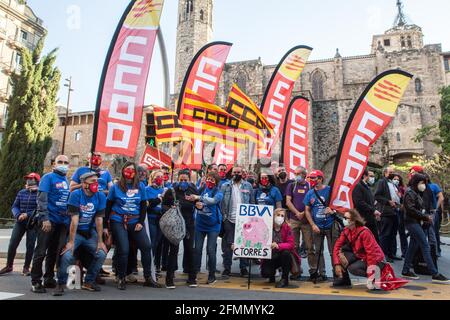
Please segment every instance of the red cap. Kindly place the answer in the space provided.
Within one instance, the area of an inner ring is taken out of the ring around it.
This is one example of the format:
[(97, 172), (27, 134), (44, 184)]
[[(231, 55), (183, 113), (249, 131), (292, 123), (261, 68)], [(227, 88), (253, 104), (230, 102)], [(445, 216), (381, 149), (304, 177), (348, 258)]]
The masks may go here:
[(322, 171), (318, 170), (316, 170), (312, 171), (309, 175), (311, 177), (319, 177), (324, 178), (324, 175)]
[(36, 173), (31, 173), (27, 175), (23, 178), (28, 179), (34, 179), (38, 182), (40, 182), (40, 175)]
[(411, 167), (410, 171), (413, 170), (417, 173), (422, 173), (424, 172), (424, 168), (421, 166), (418, 165), (416, 166)]

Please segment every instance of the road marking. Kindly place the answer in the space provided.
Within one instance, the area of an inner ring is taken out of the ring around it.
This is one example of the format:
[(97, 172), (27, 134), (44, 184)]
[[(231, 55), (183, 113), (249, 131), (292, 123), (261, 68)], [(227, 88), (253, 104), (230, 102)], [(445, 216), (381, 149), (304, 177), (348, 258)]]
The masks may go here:
[(4, 292), (0, 292), (0, 300), (12, 299), (13, 298), (19, 297), (25, 295), (23, 294), (10, 293)]

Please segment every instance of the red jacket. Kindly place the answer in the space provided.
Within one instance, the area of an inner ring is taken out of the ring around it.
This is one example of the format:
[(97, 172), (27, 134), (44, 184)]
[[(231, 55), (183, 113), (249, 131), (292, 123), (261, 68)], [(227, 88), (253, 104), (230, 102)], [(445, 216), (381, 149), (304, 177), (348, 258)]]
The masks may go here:
[[(366, 227), (358, 227), (353, 229), (345, 228), (336, 242), (334, 247), (333, 254), (333, 265), (337, 265), (340, 264), (339, 254), (343, 246), (347, 243), (347, 239), (350, 241), (353, 251), (357, 258), (367, 263), (367, 266), (376, 265), (383, 261), (385, 257), (382, 250), (376, 241), (371, 231)], [(355, 242), (355, 240), (358, 235), (358, 237)]]
[[(287, 223), (283, 223), (281, 230), (282, 242), (278, 243), (279, 249), (279, 251), (283, 251), (287, 250), (291, 252), (296, 258), (299, 264), (300, 262), (300, 257), (297, 252), (295, 248), (295, 244), (294, 237), (292, 231), (290, 227)], [(263, 259), (262, 264), (264, 261)]]

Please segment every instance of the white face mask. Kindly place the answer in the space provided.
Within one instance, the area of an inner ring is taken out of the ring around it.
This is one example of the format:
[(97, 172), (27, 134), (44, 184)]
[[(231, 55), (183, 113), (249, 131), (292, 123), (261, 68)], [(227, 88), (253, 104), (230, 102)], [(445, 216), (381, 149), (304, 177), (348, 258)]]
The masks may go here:
[(374, 185), (375, 183), (375, 177), (370, 177), (368, 181), (369, 186), (370, 185)]
[(426, 185), (424, 184), (420, 184), (418, 185), (418, 189), (420, 192), (424, 192), (426, 189)]
[(399, 186), (400, 181), (398, 180), (393, 180), (393, 184), (396, 186)]
[(350, 224), (349, 220), (347, 219), (343, 219), (343, 221), (344, 227), (348, 227)]
[(274, 221), (276, 225), (281, 226), (284, 222), (284, 217), (283, 217), (277, 216), (279, 217), (275, 217)]

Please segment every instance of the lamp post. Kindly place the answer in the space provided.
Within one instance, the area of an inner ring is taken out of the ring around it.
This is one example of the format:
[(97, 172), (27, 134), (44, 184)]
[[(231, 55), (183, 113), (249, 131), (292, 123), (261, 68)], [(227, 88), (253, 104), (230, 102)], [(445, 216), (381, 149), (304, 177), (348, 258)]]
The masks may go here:
[(69, 112), (70, 100), (71, 92), (75, 90), (72, 89), (72, 77), (69, 78), (64, 80), (68, 83), (64, 84), (65, 87), (68, 87), (68, 96), (67, 103), (65, 120), (64, 133), (62, 146), (62, 150), (61, 154), (64, 154), (65, 150), (66, 135), (67, 131), (68, 118)]

